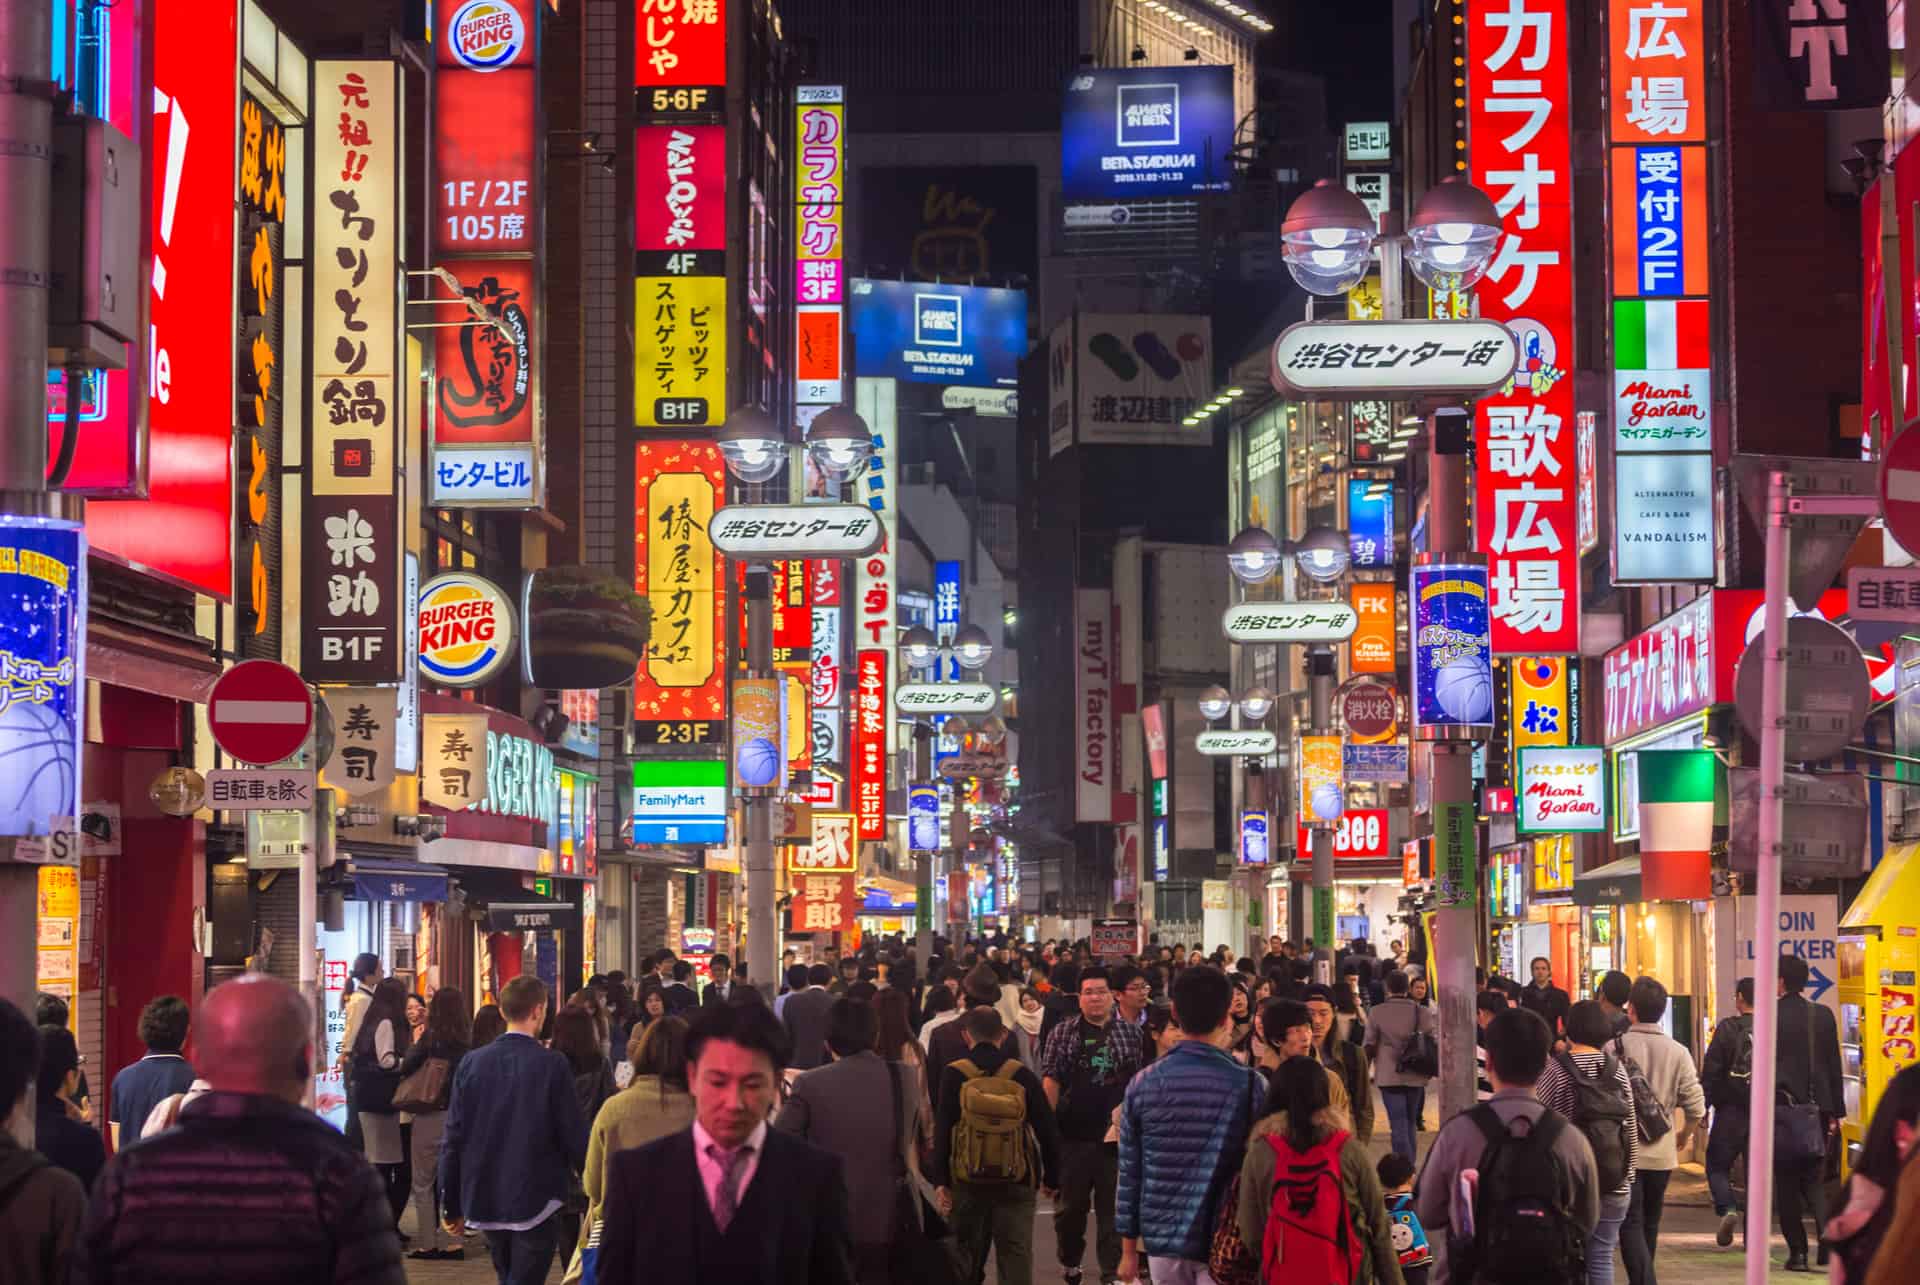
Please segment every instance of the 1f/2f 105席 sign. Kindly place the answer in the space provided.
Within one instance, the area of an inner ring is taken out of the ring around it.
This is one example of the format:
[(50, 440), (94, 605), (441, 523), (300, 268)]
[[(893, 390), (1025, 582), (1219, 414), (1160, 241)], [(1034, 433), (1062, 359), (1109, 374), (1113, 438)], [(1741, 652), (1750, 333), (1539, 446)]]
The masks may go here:
[(1342, 641), (1352, 636), (1358, 626), (1358, 613), (1346, 602), (1247, 602), (1230, 606), (1222, 617), (1222, 628), (1229, 640), (1239, 643), (1329, 643)]
[(727, 557), (740, 560), (798, 560), (810, 558), (846, 559), (862, 557), (880, 547), (883, 532), (880, 518), (866, 506), (853, 504), (772, 505), (726, 506), (713, 515), (709, 528), (714, 547)]
[(1360, 396), (1426, 393), (1471, 394), (1499, 387), (1511, 377), (1518, 359), (1518, 347), (1511, 330), (1496, 321), (1452, 320), (1366, 321), (1325, 320), (1296, 323), (1279, 336), (1272, 351), (1271, 376), (1276, 391), (1300, 395), (1346, 394)]

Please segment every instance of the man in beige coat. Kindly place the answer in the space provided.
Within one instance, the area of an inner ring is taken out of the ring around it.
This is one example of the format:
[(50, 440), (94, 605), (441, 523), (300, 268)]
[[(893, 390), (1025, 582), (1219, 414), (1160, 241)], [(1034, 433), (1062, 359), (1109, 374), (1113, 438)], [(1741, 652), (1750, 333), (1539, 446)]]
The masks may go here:
[(1655, 1280), (1653, 1263), (1668, 1186), (1687, 1138), (1706, 1118), (1705, 1096), (1689, 1050), (1659, 1028), (1668, 1006), (1668, 992), (1658, 980), (1643, 976), (1632, 985), (1627, 1006), (1633, 1024), (1613, 1045), (1645, 1079), (1656, 1100), (1665, 1106), (1674, 1126), (1658, 1140), (1641, 1139), (1628, 1212), (1621, 1232), (1621, 1251), (1631, 1285), (1651, 1285)]

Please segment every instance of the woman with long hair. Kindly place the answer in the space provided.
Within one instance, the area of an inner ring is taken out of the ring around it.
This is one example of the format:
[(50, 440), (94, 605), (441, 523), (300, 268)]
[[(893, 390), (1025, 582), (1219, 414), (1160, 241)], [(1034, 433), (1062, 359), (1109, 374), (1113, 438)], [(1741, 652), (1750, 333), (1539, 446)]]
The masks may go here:
[[(609, 1166), (614, 1155), (680, 1131), (693, 1121), (694, 1109), (686, 1078), (687, 1061), (686, 1050), (687, 1023), (679, 1017), (665, 1016), (634, 1032), (626, 1053), (634, 1073), (628, 1087), (609, 1098), (593, 1119), (582, 1182), (586, 1202), (582, 1243), (592, 1243), (601, 1215)], [(566, 1283), (580, 1282), (584, 1272), (578, 1249), (567, 1258)]]
[[(1821, 1241), (1833, 1251), (1831, 1263), (1834, 1285), (1862, 1285), (1893, 1224), (1902, 1172), (1920, 1134), (1920, 1066), (1909, 1066), (1890, 1079), (1872, 1116), (1858, 1157), (1850, 1171), (1842, 1211), (1826, 1224)], [(1920, 1262), (1908, 1257), (1906, 1267), (1912, 1272)]]
[[(612, 1065), (602, 1048), (594, 1011), (589, 1004), (570, 1001), (554, 1015), (551, 1049), (565, 1056), (573, 1075), (574, 1088), (583, 1120), (595, 1120), (603, 1104), (616, 1092)], [(562, 1210), (558, 1248), (561, 1261), (571, 1261), (588, 1203), (584, 1188), (576, 1184)]]
[(927, 1079), (926, 1054), (912, 1033), (909, 1021), (909, 1002), (907, 993), (890, 986), (878, 991), (872, 1002), (878, 1022), (876, 1049), (885, 1061), (906, 1063), (912, 1067), (921, 1105), (918, 1117), (921, 1128), (916, 1144), (921, 1150), (930, 1154), (932, 1109)]
[[(464, 1260), (461, 1242), (443, 1230), (437, 1200), (437, 1161), (444, 1131), (446, 1100), (436, 1110), (413, 1110), (409, 1151), (411, 1163), (411, 1199), (415, 1216), (415, 1246), (407, 1257), (418, 1260)], [(449, 1091), (460, 1061), (472, 1047), (473, 1027), (464, 995), (455, 987), (440, 987), (425, 1007), (425, 1023), (399, 1066), (403, 1078), (423, 1068), (429, 1059), (443, 1059), (447, 1062), (446, 1081)]]
[(1269, 1215), (1275, 1204), (1276, 1179), (1284, 1172), (1296, 1183), (1303, 1175), (1325, 1175), (1318, 1179), (1326, 1189), (1313, 1191), (1311, 1206), (1317, 1213), (1332, 1195), (1343, 1199), (1359, 1260), (1353, 1285), (1404, 1285), (1376, 1167), (1365, 1145), (1351, 1135), (1348, 1115), (1329, 1101), (1329, 1077), (1318, 1061), (1310, 1057), (1289, 1057), (1273, 1073), (1263, 1118), (1253, 1127), (1240, 1177), (1236, 1219), (1243, 1242), (1264, 1264), (1277, 1265), (1284, 1276), (1287, 1240), (1280, 1227), (1269, 1227)]
[(611, 1060), (611, 1019), (605, 1001), (600, 992), (592, 988), (584, 988), (575, 992), (567, 1001), (567, 1007), (578, 1007), (589, 1013), (592, 1017), (602, 1056)]
[(393, 1105), (393, 1093), (403, 1075), (400, 1069), (411, 1042), (411, 1029), (406, 1018), (407, 990), (401, 981), (390, 977), (378, 983), (361, 1021), (351, 1053), (354, 1094), (366, 1157), (382, 1176), (396, 1225), (410, 1194), (398, 1114)]
[(478, 1048), (490, 1043), (505, 1033), (507, 1024), (498, 1003), (489, 1003), (482, 1006), (474, 1016), (471, 1026), (471, 1048)]

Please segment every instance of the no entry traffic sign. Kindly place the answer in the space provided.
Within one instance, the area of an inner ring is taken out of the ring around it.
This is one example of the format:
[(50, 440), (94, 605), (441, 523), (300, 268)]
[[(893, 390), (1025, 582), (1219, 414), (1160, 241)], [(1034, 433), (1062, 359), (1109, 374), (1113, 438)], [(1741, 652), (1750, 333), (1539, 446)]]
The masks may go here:
[(1883, 461), (1880, 479), (1881, 504), (1887, 529), (1904, 549), (1913, 554), (1920, 554), (1920, 431), (1910, 428), (1894, 436)]
[(313, 701), (306, 684), (296, 671), (277, 661), (256, 660), (243, 662), (226, 671), (216, 683), (209, 700), (209, 722), (216, 744), (231, 757), (246, 763), (265, 765), (286, 759), (301, 747), (313, 725)]

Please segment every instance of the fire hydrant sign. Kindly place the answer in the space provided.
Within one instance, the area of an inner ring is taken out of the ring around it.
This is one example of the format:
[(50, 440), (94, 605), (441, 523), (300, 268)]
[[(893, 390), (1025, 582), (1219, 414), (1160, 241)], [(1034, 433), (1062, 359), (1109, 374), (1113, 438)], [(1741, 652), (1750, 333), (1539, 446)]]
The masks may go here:
[(1596, 746), (1546, 747), (1522, 747), (1518, 753), (1518, 794), (1517, 829), (1523, 833), (1604, 832), (1606, 827), (1605, 750)]

